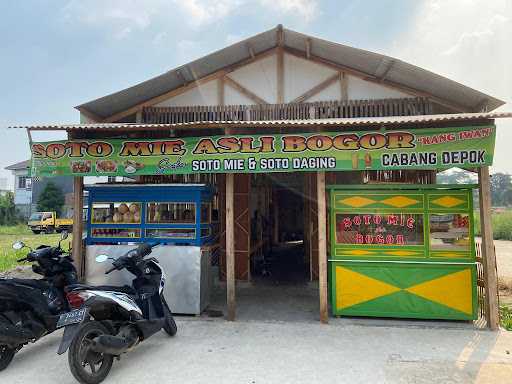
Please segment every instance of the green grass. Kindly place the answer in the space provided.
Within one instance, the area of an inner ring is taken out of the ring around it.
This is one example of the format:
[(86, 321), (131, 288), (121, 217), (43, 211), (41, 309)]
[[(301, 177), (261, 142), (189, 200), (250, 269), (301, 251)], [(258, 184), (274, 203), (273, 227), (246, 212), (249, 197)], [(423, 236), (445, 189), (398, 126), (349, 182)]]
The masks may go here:
[[(60, 234), (34, 234), (28, 229), (26, 225), (17, 225), (15, 226), (0, 226), (0, 272), (12, 269), (18, 264), (16, 260), (26, 256), (28, 249), (16, 250), (12, 249), (12, 244), (16, 241), (21, 240), (28, 246), (34, 248), (42, 244), (53, 246), (57, 245), (60, 238)], [(62, 244), (64, 249), (68, 249), (71, 242), (71, 235)]]
[[(492, 212), (491, 216), (494, 240), (512, 240), (512, 210), (508, 211), (499, 213)], [(475, 219), (475, 232), (477, 236), (480, 236), (480, 219), (479, 212), (475, 211), (474, 215)]]
[(500, 318), (501, 326), (507, 330), (512, 332), (512, 308), (508, 306), (502, 305), (504, 306), (500, 306)]

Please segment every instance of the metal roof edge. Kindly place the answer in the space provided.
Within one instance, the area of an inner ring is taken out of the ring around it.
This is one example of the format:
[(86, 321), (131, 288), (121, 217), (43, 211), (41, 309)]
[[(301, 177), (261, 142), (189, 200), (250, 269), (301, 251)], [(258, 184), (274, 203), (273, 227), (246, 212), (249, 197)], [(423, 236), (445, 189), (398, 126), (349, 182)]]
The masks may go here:
[(277, 126), (282, 127), (283, 125), (296, 126), (330, 126), (334, 125), (349, 126), (399, 124), (429, 123), (457, 121), (488, 120), (502, 118), (512, 118), (512, 112), (483, 112), (481, 113), (441, 114), (433, 115), (397, 116), (377, 117), (337, 118), (298, 120), (269, 120), (247, 121), (200, 121), (180, 123), (162, 124), (118, 123), (61, 124), (48, 124), (13, 126), (8, 128), (13, 129), (46, 130), (76, 130), (80, 129), (84, 130), (119, 129), (137, 129), (141, 130), (153, 128), (159, 129), (174, 128), (198, 127), (203, 128), (207, 127), (214, 128), (224, 126), (241, 126), (246, 127)]
[[(134, 106), (170, 92), (186, 85), (186, 83), (177, 86), (170, 84), (166, 86), (164, 82), (173, 82), (172, 76), (185, 68), (199, 66), (211, 58), (222, 54), (239, 47), (248, 46), (260, 37), (271, 32), (277, 32), (282, 26), (278, 26), (251, 36), (245, 39), (203, 56), (193, 61), (181, 65), (149, 79), (120, 90), (75, 106), (76, 109), (96, 115), (102, 120), (127, 110)], [(286, 34), (299, 36), (343, 49), (349, 49), (356, 53), (373, 56), (377, 59), (392, 61), (402, 66), (432, 79), (444, 80), (448, 85), (453, 85), (452, 91), (460, 93), (466, 92), (469, 99), (473, 99), (461, 104), (466, 111), (475, 111), (486, 108), (493, 110), (505, 104), (505, 101), (499, 99), (446, 77), (397, 58), (328, 40), (294, 31), (290, 29), (283, 28), (286, 42)], [(391, 88), (395, 82), (396, 87), (402, 86), (429, 94), (433, 97), (439, 97), (430, 92), (415, 85), (389, 80)], [(226, 59), (222, 66), (210, 72), (203, 74), (195, 80), (203, 78), (225, 68), (237, 64)], [(163, 81), (162, 89), (152, 95), (146, 88), (153, 83)], [(267, 48), (271, 49), (277, 47), (278, 43), (269, 39)], [(377, 75), (369, 71), (362, 71), (370, 77)], [(455, 102), (454, 98), (447, 97), (446, 101)], [(293, 49), (284, 42), (284, 47)], [(95, 108), (91, 108), (92, 104), (96, 104)], [(343, 64), (349, 69), (350, 65)], [(134, 96), (129, 93), (140, 94)], [(361, 72), (358, 68), (352, 69)], [(107, 109), (109, 114), (105, 115)], [(476, 103), (475, 99), (480, 99)], [(100, 114), (99, 110), (103, 110)]]

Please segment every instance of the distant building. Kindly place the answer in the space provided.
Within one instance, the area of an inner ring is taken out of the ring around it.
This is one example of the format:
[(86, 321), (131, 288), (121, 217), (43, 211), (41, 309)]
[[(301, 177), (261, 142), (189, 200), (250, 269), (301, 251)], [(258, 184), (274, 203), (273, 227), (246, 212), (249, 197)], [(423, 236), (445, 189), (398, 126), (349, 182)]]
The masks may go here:
[(26, 160), (18, 163), (13, 164), (5, 168), (11, 171), (15, 178), (14, 189), (14, 202), (17, 209), (23, 217), (28, 218), (32, 212), (37, 211), (37, 203), (39, 196), (50, 181), (59, 187), (62, 191), (65, 197), (65, 204), (63, 208), (63, 216), (70, 217), (72, 211), (73, 195), (73, 178), (64, 176), (58, 177), (54, 177), (50, 179), (44, 178), (32, 178), (30, 175), (30, 160)]

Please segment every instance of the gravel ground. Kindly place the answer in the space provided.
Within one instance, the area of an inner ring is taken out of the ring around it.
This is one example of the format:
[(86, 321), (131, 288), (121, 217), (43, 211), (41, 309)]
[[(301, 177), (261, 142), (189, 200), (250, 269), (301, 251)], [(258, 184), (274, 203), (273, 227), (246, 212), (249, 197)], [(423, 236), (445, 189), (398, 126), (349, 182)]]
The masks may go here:
[[(114, 363), (112, 370), (105, 383), (225, 383), (269, 384), (274, 383), (435, 383), (490, 383), (494, 384), (509, 383), (512, 376), (512, 333), (477, 330), (471, 327), (452, 329), (416, 325), (403, 320), (399, 326), (389, 326), (388, 322), (382, 320), (359, 325), (340, 319), (331, 319), (329, 325), (321, 325), (318, 321), (290, 322), (236, 321), (178, 318), (178, 335), (171, 339), (163, 333), (158, 333)], [(0, 374), (3, 383), (24, 384), (36, 381), (40, 384), (68, 384), (76, 383), (69, 370), (66, 355), (59, 356), (55, 353), (60, 340), (60, 331), (21, 350), (10, 366)]]

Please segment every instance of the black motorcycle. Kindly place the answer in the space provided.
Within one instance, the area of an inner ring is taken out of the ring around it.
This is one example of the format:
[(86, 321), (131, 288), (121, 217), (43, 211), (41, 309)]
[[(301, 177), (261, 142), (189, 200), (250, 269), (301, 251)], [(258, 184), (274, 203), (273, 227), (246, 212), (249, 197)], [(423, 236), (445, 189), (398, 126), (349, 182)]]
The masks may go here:
[(165, 273), (155, 258), (144, 258), (152, 252), (152, 245), (142, 244), (115, 260), (105, 255), (98, 255), (96, 262), (104, 262), (109, 259), (114, 260), (111, 268), (104, 273), (125, 269), (135, 276), (131, 286), (99, 286), (77, 285), (68, 287), (68, 300), (75, 310), (61, 316), (58, 326), (66, 326), (62, 341), (58, 353), (62, 355), (69, 347), (68, 360), (72, 375), (81, 383), (96, 384), (104, 380), (110, 371), (114, 357), (118, 357), (162, 329), (172, 337), (177, 333), (177, 326), (163, 295), (165, 280)]
[[(43, 245), (34, 250), (30, 249), (26, 257), (16, 261), (21, 262), (33, 262), (32, 271), (44, 277), (40, 279), (0, 279), (0, 371), (6, 368), (10, 363), (15, 355), (22, 347), (30, 342), (34, 342), (55, 330), (60, 314), (70, 311), (65, 295), (64, 286), (77, 283), (77, 274), (70, 255), (62, 250), (61, 241), (67, 238), (67, 233), (63, 231), (58, 246), (54, 247)], [(17, 242), (12, 245), (14, 249), (19, 250), (27, 246), (22, 242)]]

